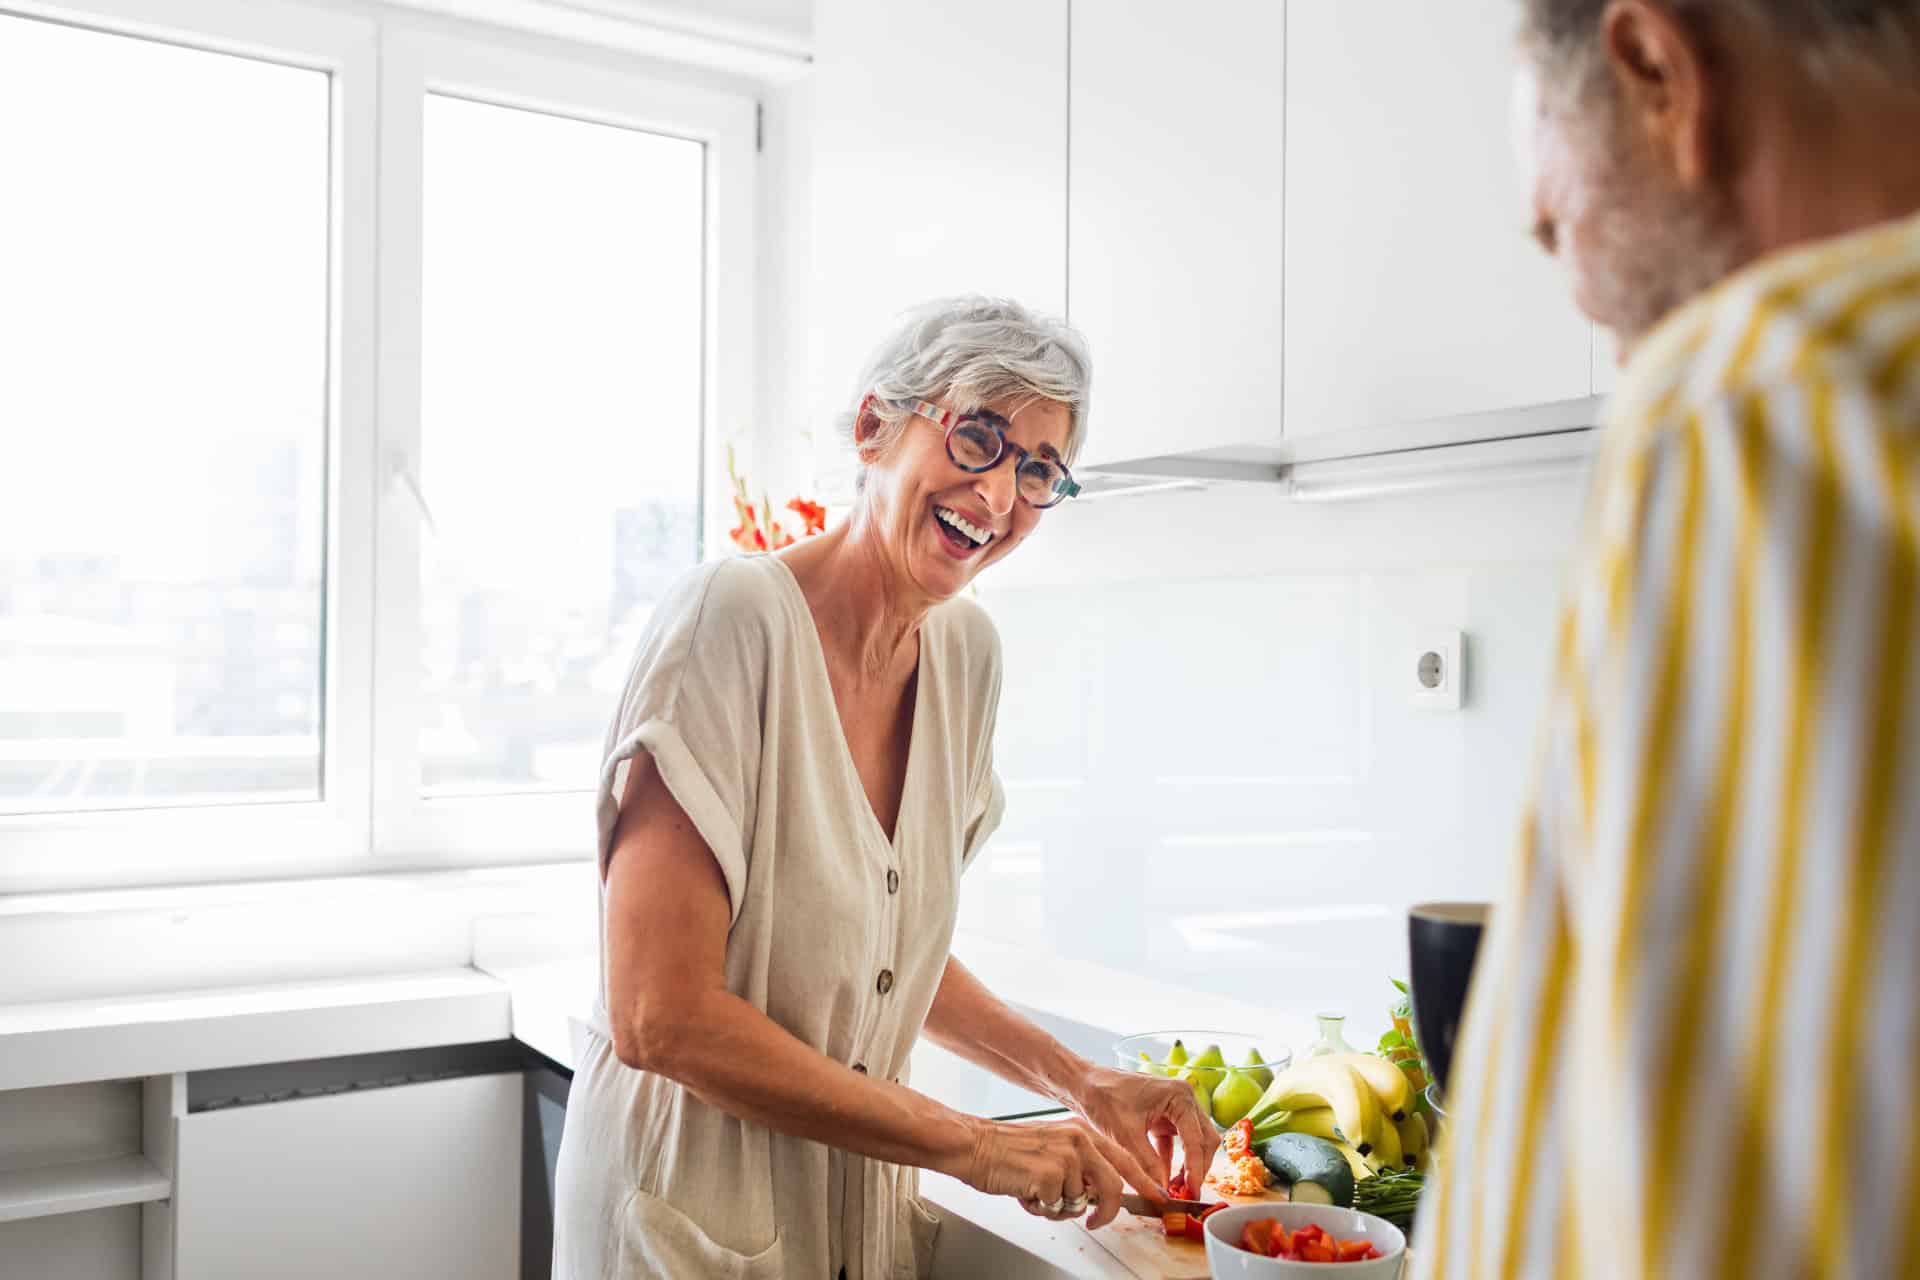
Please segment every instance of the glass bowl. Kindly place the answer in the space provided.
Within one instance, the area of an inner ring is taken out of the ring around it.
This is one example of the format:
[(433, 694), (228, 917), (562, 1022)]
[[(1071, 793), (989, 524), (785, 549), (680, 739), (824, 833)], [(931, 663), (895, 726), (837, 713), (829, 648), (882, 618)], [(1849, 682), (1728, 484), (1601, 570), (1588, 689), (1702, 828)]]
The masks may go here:
[(1208, 1046), (1218, 1044), (1225, 1062), (1223, 1070), (1242, 1067), (1249, 1049), (1257, 1049), (1265, 1060), (1262, 1069), (1277, 1073), (1288, 1068), (1293, 1060), (1290, 1047), (1271, 1037), (1264, 1038), (1245, 1033), (1202, 1030), (1143, 1033), (1127, 1037), (1117, 1042), (1114, 1050), (1117, 1063), (1122, 1069), (1143, 1072), (1151, 1071), (1168, 1076), (1179, 1069), (1166, 1067), (1166, 1059), (1176, 1039), (1184, 1044), (1190, 1057), (1203, 1053)]

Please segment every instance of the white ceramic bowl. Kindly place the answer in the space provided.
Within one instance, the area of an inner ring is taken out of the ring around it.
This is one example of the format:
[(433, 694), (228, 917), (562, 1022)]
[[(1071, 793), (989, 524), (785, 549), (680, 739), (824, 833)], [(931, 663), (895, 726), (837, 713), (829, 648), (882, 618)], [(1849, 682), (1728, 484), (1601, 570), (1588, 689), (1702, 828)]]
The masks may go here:
[[(1332, 1280), (1393, 1280), (1401, 1274), (1405, 1251), (1405, 1236), (1398, 1228), (1376, 1216), (1334, 1206), (1276, 1202), (1236, 1206), (1214, 1212), (1205, 1219), (1205, 1249), (1213, 1280), (1298, 1280), (1316, 1274)], [(1340, 1240), (1368, 1240), (1380, 1251), (1381, 1258), (1335, 1264), (1274, 1259), (1254, 1254), (1238, 1247), (1245, 1224), (1259, 1218), (1276, 1218), (1289, 1233), (1313, 1223)]]

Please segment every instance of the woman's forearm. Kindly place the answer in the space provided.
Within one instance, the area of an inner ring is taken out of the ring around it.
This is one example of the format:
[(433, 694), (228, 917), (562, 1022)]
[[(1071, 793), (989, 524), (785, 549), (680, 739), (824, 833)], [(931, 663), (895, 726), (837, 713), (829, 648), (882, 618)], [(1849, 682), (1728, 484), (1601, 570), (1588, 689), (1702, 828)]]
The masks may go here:
[(955, 958), (949, 958), (923, 1031), (931, 1041), (1015, 1084), (1078, 1110), (1081, 1105), (1081, 1090), (1093, 1065), (1002, 1001)]
[(636, 1064), (674, 1080), (714, 1106), (776, 1131), (825, 1143), (892, 1163), (919, 1166), (964, 1178), (985, 1124), (904, 1086), (857, 1072), (798, 1040), (750, 1003), (722, 990), (708, 990), (688, 997), (668, 1018), (656, 1023)]

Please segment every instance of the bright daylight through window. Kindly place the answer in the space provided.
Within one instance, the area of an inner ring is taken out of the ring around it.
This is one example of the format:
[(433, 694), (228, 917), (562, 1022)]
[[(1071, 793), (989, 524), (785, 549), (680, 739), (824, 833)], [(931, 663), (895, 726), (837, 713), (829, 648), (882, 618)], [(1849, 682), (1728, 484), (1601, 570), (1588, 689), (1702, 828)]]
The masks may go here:
[(0, 814), (317, 798), (320, 792), (327, 411), (329, 80), (324, 73), (3, 15), (0, 22), (0, 363), (0, 439)]
[(703, 329), (704, 147), (699, 142), (431, 94), (425, 111), (421, 469), (429, 525), (421, 531), (425, 691), (420, 743), (422, 784), (428, 794), (591, 789), (601, 741), (637, 637), (665, 586), (699, 559)]

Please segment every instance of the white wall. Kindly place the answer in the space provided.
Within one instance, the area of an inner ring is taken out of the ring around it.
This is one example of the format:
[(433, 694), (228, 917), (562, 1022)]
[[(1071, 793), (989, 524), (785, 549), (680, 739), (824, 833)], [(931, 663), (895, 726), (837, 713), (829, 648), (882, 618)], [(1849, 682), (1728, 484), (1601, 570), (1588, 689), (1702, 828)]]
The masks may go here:
[(758, 39), (778, 47), (805, 49), (811, 44), (813, 21), (811, 0), (573, 0), (578, 6), (670, 26), (686, 24), (698, 29), (723, 31), (744, 39)]
[[(1504, 874), (1545, 688), (1563, 571), (1580, 504), (1582, 481), (1568, 480), (1338, 504), (1293, 503), (1274, 488), (1226, 487), (1069, 504), (980, 584), (980, 597), (999, 623), (1007, 660), (996, 760), (1009, 793), (1008, 821), (966, 880), (961, 927), (1272, 1009), (1344, 1004), (1368, 1040), (1384, 1027), (1389, 974), (1405, 975), (1403, 906), (1418, 899), (1490, 897)], [(1467, 702), (1457, 713), (1416, 709), (1404, 693), (1423, 627), (1461, 628), (1469, 642)]]

